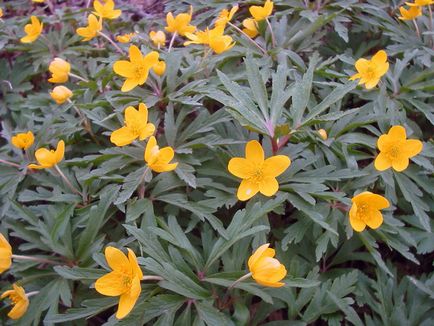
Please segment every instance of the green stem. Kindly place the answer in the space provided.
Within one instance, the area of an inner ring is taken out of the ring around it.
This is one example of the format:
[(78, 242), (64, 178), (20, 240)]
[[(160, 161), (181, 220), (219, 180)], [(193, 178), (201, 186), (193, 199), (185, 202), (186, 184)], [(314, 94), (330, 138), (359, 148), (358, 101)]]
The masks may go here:
[(20, 168), (20, 165), (19, 165), (15, 163), (10, 162), (2, 159), (0, 159), (0, 163), (6, 164), (12, 166), (19, 168)]
[(36, 262), (49, 264), (56, 265), (60, 265), (61, 263), (42, 258), (28, 256), (22, 255), (16, 255), (14, 254), (11, 256), (13, 259), (20, 260), (34, 261)]
[(230, 22), (228, 22), (228, 26), (229, 25), (243, 35), (252, 43), (264, 54), (265, 54), (268, 52), (263, 48), (255, 41), (252, 38), (239, 28)]
[(112, 44), (121, 55), (125, 55), (126, 54), (112, 39), (108, 36), (102, 32), (99, 31), (98, 34), (104, 38)]
[(165, 280), (161, 277), (159, 276), (147, 275), (149, 276), (143, 276), (141, 280), (142, 281), (160, 281)]
[(90, 81), (80, 76), (70, 72), (69, 75), (70, 76), (78, 79), (84, 82), (88, 83)]
[(83, 194), (72, 185), (72, 184), (60, 169), (57, 164), (54, 166), (56, 170), (57, 171), (68, 186), (73, 192), (79, 195), (83, 198)]
[(174, 32), (171, 39), (169, 45), (168, 52), (169, 54), (171, 50), (175, 39), (177, 35), (177, 32)]
[(251, 272), (243, 276), (238, 279), (233, 283), (232, 283), (228, 289), (229, 292), (232, 288), (233, 288), (238, 284), (244, 280), (249, 278), (253, 275), (252, 274)]
[(147, 172), (148, 174), (149, 168), (150, 167), (147, 167), (141, 177), (140, 177), (138, 189), (138, 195), (139, 199), (143, 199), (144, 198), (145, 190), (145, 179)]
[(268, 18), (265, 19), (269, 28), (271, 34), (272, 40), (272, 44), (273, 48), (276, 47), (276, 41), (274, 33), (270, 22)]

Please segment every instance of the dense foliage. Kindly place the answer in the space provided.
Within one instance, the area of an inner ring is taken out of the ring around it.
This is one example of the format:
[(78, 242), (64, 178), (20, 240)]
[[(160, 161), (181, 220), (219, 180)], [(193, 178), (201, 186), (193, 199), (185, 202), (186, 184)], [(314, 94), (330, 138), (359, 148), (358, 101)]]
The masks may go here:
[[(434, 39), (430, 0), (420, 7), (404, 6), (403, 0), (329, 1), (276, 0), (270, 14), (250, 6), (264, 6), (263, 0), (238, 1), (239, 9), (221, 21), (220, 12), (236, 5), (229, 0), (116, 1), (116, 8), (100, 21), (91, 1), (55, 0), (38, 1), (1, 1), (0, 36), (0, 233), (5, 237), (0, 243), (1, 293), (15, 288), (6, 294), (23, 313), (18, 319), (8, 318), (11, 300), (1, 300), (0, 323), (7, 325), (265, 325), (270, 326), (320, 324), (389, 325), (434, 325), (434, 224), (433, 141)], [(183, 32), (167, 29), (168, 13), (193, 15), (190, 23), (205, 34), (197, 33), (186, 24)], [(274, 260), (249, 260), (251, 255), (266, 242), (276, 251)], [(250, 170), (267, 164), (252, 158), (262, 147), (271, 165), (260, 169), (249, 187)], [(370, 211), (366, 223), (358, 224), (362, 208)], [(378, 156), (393, 151), (401, 162)], [(124, 277), (109, 285), (105, 275)], [(120, 300), (129, 301), (132, 311), (123, 310)], [(141, 288), (137, 301), (130, 298)], [(246, 156), (246, 146), (256, 147)], [(271, 273), (259, 275), (263, 266)]]

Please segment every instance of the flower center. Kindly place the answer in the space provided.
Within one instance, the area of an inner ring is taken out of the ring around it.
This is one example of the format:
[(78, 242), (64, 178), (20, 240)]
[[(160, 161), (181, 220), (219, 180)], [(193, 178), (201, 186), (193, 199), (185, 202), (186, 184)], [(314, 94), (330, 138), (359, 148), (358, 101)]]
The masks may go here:
[(14, 293), (13, 293), (9, 295), (9, 299), (11, 300), (13, 304), (17, 304), (21, 299), (22, 298), (18, 295)]
[(263, 175), (263, 171), (262, 166), (261, 166), (256, 169), (256, 170), (251, 176), (249, 179), (253, 182), (258, 184), (262, 181), (264, 177)]
[(146, 67), (142, 65), (137, 65), (135, 69), (135, 72), (136, 78), (140, 78), (144, 75), (146, 74)]
[(365, 73), (365, 79), (375, 79), (376, 75), (376, 71), (375, 67), (374, 67), (371, 65), (370, 64)]
[(123, 284), (125, 288), (131, 288), (132, 281), (130, 276), (126, 275), (123, 275), (122, 280), (122, 284)]
[(387, 150), (385, 154), (387, 155), (389, 159), (393, 160), (396, 159), (401, 156), (401, 151), (400, 146), (401, 148), (400, 144), (395, 144), (397, 145), (393, 145), (388, 149)]
[(360, 220), (365, 221), (369, 218), (366, 217), (369, 215), (370, 207), (365, 203), (362, 204), (357, 206), (357, 215)]

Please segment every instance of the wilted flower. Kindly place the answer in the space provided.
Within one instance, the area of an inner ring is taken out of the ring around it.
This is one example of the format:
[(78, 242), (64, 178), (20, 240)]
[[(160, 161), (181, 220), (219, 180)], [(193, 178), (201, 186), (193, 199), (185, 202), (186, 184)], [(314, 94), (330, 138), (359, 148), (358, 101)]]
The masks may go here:
[(383, 222), (383, 217), (380, 210), (386, 208), (390, 205), (388, 200), (382, 196), (367, 191), (359, 194), (352, 198), (352, 206), (349, 213), (350, 223), (352, 227), (355, 231), (360, 232), (364, 230), (368, 226), (373, 229), (377, 229)]
[(49, 150), (45, 148), (41, 148), (37, 149), (35, 153), (35, 157), (39, 164), (40, 165), (34, 164), (30, 164), (28, 167), (32, 169), (41, 169), (50, 168), (54, 166), (62, 160), (64, 156), (65, 145), (63, 140), (58, 142), (56, 150)]
[(243, 32), (247, 34), (250, 38), (254, 38), (259, 34), (257, 22), (253, 19), (251, 18), (246, 18), (248, 19), (244, 19), (242, 23), (244, 27), (243, 30)]
[(323, 140), (327, 140), (328, 138), (328, 136), (326, 130), (322, 129), (320, 129), (319, 128), (318, 133)]
[(7, 297), (11, 300), (13, 307), (8, 313), (8, 317), (14, 320), (21, 318), (25, 314), (27, 310), (29, 305), (29, 301), (27, 297), (23, 287), (13, 284), (13, 290), (6, 291), (2, 294), (0, 298), (3, 299)]
[(223, 26), (224, 29), (226, 25), (226, 24), (230, 22), (232, 19), (234, 15), (238, 10), (240, 8), (237, 6), (233, 6), (229, 12), (227, 9), (223, 9), (220, 13), (219, 16), (216, 21), (215, 24), (216, 27)]
[(143, 85), (146, 81), (150, 70), (154, 65), (158, 63), (159, 55), (157, 51), (152, 51), (144, 56), (142, 54), (137, 46), (131, 45), (129, 49), (129, 55), (130, 61), (122, 60), (115, 62), (113, 68), (114, 72), (119, 75), (126, 78), (126, 80), (123, 85), (121, 89), (122, 92), (127, 92), (133, 89), (139, 85)]
[(228, 166), (229, 172), (244, 180), (242, 180), (237, 192), (237, 196), (239, 200), (244, 201), (249, 199), (259, 192), (266, 196), (272, 196), (278, 191), (279, 185), (276, 179), (276, 177), (283, 173), (291, 164), (291, 160), (286, 155), (278, 155), (270, 157), (264, 160), (264, 152), (260, 142), (253, 140), (247, 143), (245, 151), (246, 158), (237, 157), (230, 160)]
[(95, 283), (95, 289), (103, 295), (110, 296), (120, 296), (119, 301), (118, 309), (116, 313), (116, 318), (121, 319), (125, 317), (133, 308), (141, 292), (141, 286), (140, 282), (143, 277), (143, 274), (137, 262), (137, 259), (133, 251), (128, 248), (128, 257), (119, 249), (112, 247), (107, 247), (105, 250), (105, 256), (108, 264), (113, 271), (99, 278)]
[(267, 0), (264, 5), (265, 6), (250, 6), (249, 10), (251, 14), (256, 21), (260, 21), (266, 19), (271, 15), (273, 8), (273, 2), (269, 0)]
[(413, 6), (428, 6), (432, 4), (434, 4), (434, 0), (415, 0), (414, 3), (408, 2), (406, 2), (407, 5), (412, 7)]
[(153, 71), (159, 76), (162, 76), (164, 73), (166, 69), (166, 64), (163, 60), (160, 61), (152, 67)]
[(148, 141), (145, 152), (144, 159), (150, 169), (158, 173), (172, 171), (177, 167), (178, 163), (168, 163), (174, 158), (174, 152), (173, 148), (169, 147), (165, 147), (160, 149), (158, 145), (154, 136), (151, 136)]
[(9, 269), (12, 263), (12, 258), (11, 260), (12, 254), (12, 248), (9, 243), (4, 236), (0, 233), (0, 274)]
[(188, 13), (184, 13), (178, 14), (175, 18), (172, 13), (173, 12), (169, 12), (166, 17), (167, 27), (165, 27), (165, 30), (171, 33), (176, 33), (179, 35), (183, 36), (187, 33), (192, 33), (197, 28), (194, 26), (190, 25), (190, 24), (192, 17), (192, 13), (193, 9), (191, 5), (190, 8), (190, 12)]
[(88, 25), (85, 27), (81, 27), (76, 30), (77, 34), (85, 39), (81, 40), (83, 41), (88, 41), (92, 39), (98, 35), (98, 34), (102, 29), (102, 18), (98, 19), (95, 15), (91, 14), (88, 17)]
[(422, 12), (421, 7), (415, 6), (411, 7), (408, 9), (407, 9), (403, 6), (402, 6), (399, 8), (401, 15), (398, 19), (403, 20), (412, 20), (422, 15)]
[(129, 43), (134, 36), (136, 36), (136, 35), (135, 31), (134, 33), (129, 33), (121, 35), (116, 36), (116, 40), (120, 42), (121, 43)]
[(151, 31), (149, 34), (150, 39), (151, 39), (155, 46), (161, 47), (159, 46), (164, 46), (166, 41), (166, 36), (164, 32), (160, 30), (156, 32), (155, 31)]
[(62, 104), (68, 100), (73, 94), (71, 90), (64, 86), (56, 86), (50, 94), (51, 98), (55, 100), (57, 104)]
[(389, 64), (387, 61), (387, 54), (384, 50), (380, 50), (369, 60), (362, 58), (357, 60), (355, 64), (355, 68), (359, 72), (350, 77), (350, 80), (360, 79), (359, 84), (365, 84), (366, 89), (371, 89), (376, 86), (379, 82), (381, 77), (387, 72), (389, 68)]
[(103, 1), (106, 3), (102, 4), (99, 0), (95, 0), (93, 4), (95, 10), (94, 14), (102, 18), (109, 19), (113, 19), (117, 18), (121, 15), (122, 11), (118, 9), (114, 9), (115, 5), (114, 1), (112, 0), (107, 0)]
[(131, 106), (127, 107), (124, 112), (125, 122), (125, 126), (121, 128), (116, 130), (111, 134), (110, 141), (117, 146), (124, 146), (132, 143), (136, 139), (143, 140), (147, 138), (153, 134), (155, 130), (155, 126), (151, 123), (148, 123), (148, 111), (146, 105), (140, 102), (138, 110)]
[(191, 41), (187, 41), (183, 44), (186, 46), (192, 44), (201, 44), (208, 45), (215, 53), (219, 54), (232, 48), (236, 44), (233, 41), (232, 37), (228, 35), (224, 35), (224, 26), (220, 26), (212, 29), (207, 29), (203, 31), (198, 30), (195, 34), (190, 33), (186, 33), (185, 36)]
[(34, 136), (31, 130), (26, 133), (20, 133), (16, 135), (11, 138), (11, 143), (16, 147), (20, 149), (26, 150), (31, 147), (34, 142)]
[(248, 266), (253, 279), (259, 284), (270, 287), (281, 287), (286, 284), (280, 281), (287, 275), (287, 271), (284, 265), (280, 263), (277, 259), (273, 258), (275, 255), (275, 250), (269, 247), (269, 242), (259, 247), (250, 257), (248, 261)]
[(20, 41), (23, 43), (31, 43), (35, 41), (39, 36), (42, 32), (43, 28), (43, 25), (36, 16), (31, 16), (31, 23), (26, 25), (25, 24), (24, 31), (27, 35), (21, 38)]
[(69, 63), (66, 61), (60, 58), (56, 58), (50, 63), (49, 68), (49, 70), (52, 74), (51, 78), (47, 80), (52, 83), (63, 83), (67, 82), (71, 67)]
[(377, 147), (379, 148), (380, 152), (376, 158), (374, 164), (375, 168), (380, 171), (383, 171), (391, 167), (396, 171), (400, 172), (406, 169), (409, 164), (409, 158), (414, 157), (422, 151), (423, 145), (421, 141), (414, 139), (406, 139), (406, 132), (405, 128), (399, 125), (396, 125), (391, 128), (388, 133), (380, 136), (377, 142)]

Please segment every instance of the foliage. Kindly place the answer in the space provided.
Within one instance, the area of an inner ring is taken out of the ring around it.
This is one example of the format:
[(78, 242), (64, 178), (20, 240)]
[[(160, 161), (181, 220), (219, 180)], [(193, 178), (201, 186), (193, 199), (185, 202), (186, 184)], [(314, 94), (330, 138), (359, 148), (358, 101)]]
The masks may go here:
[[(49, 1), (45, 4), (33, 4), (28, 0), (0, 1), (4, 16), (0, 20), (0, 112), (2, 133), (0, 152), (0, 232), (10, 240), (14, 254), (34, 257), (30, 260), (14, 259), (11, 269), (0, 276), (2, 293), (15, 281), (32, 293), (27, 313), (15, 322), (6, 317), (9, 308), (2, 302), (1, 323), (7, 325), (269, 325), (305, 325), (314, 323), (368, 325), (433, 325), (434, 319), (433, 157), (433, 30), (427, 7), (418, 19), (419, 37), (411, 21), (398, 20), (400, 1), (356, 0), (328, 1), (276, 0), (270, 22), (274, 35), (264, 20), (258, 23), (259, 36), (252, 42), (229, 25), (225, 30), (237, 44), (219, 55), (200, 45), (183, 46), (184, 38), (177, 38), (170, 52), (167, 45), (157, 49), (148, 36), (151, 30), (164, 30), (166, 12), (185, 13), (193, 6), (192, 23), (204, 31), (232, 1), (142, 1), (116, 1), (123, 14), (117, 19), (103, 21), (103, 31), (113, 39), (118, 34), (137, 32), (132, 40), (143, 52), (158, 51), (167, 68), (161, 77), (151, 71), (146, 83), (128, 92), (120, 91), (124, 80), (113, 71), (114, 62), (128, 59), (102, 36), (85, 43), (75, 30), (86, 25), (89, 1)], [(240, 180), (228, 173), (227, 164), (232, 157), (244, 157), (245, 142), (259, 139), (268, 157), (277, 153), (291, 158), (291, 165), (279, 178), (279, 191), (273, 198), (257, 195), (247, 202), (237, 201), (236, 192)], [(132, 248), (145, 275), (159, 275), (163, 280), (142, 282), (142, 292), (132, 312), (122, 320), (115, 319), (117, 297), (105, 297), (95, 291), (94, 282), (111, 270), (104, 259), (104, 247)], [(120, 148), (110, 142), (110, 134), (124, 125), (124, 108), (145, 103), (160, 147), (169, 146), (175, 150), (176, 170), (157, 174), (147, 169), (144, 159), (146, 142), (138, 140)], [(423, 140), (423, 149), (403, 172), (375, 170), (376, 140), (394, 125), (404, 125), (409, 138)], [(247, 260), (254, 250), (267, 241), (277, 252), (276, 256), (288, 271), (282, 288), (263, 287), (251, 279), (233, 284), (248, 271)], [(383, 212), (384, 222), (379, 229), (353, 232), (348, 215), (352, 197), (365, 190), (386, 196), (391, 206)], [(376, 88), (367, 90), (350, 79), (357, 59), (371, 56), (381, 49), (387, 51), (390, 67)], [(58, 105), (50, 96), (48, 65), (57, 56), (71, 63), (71, 72), (86, 80), (71, 77), (65, 85), (74, 92), (71, 101)], [(70, 184), (61, 178), (57, 169), (31, 170), (36, 148), (55, 148), (59, 140), (65, 140), (65, 156), (58, 166)], [(19, 43), (31, 15), (37, 15), (44, 24), (43, 35), (33, 43)], [(11, 136), (32, 130), (36, 143), (25, 152), (11, 145)], [(240, 28), (250, 5), (263, 5), (263, 1), (241, 1), (232, 23)], [(130, 45), (116, 43), (126, 55)], [(328, 138), (323, 140), (318, 130), (327, 130)]]

